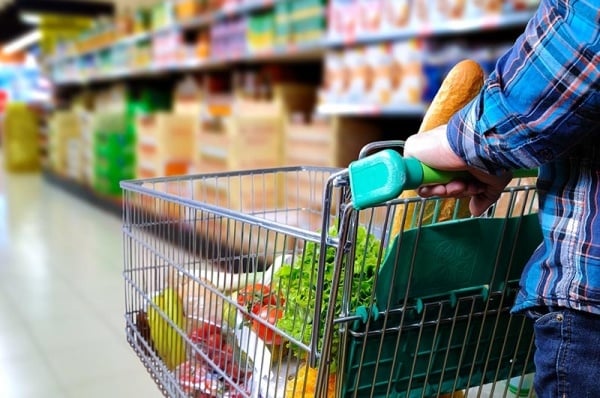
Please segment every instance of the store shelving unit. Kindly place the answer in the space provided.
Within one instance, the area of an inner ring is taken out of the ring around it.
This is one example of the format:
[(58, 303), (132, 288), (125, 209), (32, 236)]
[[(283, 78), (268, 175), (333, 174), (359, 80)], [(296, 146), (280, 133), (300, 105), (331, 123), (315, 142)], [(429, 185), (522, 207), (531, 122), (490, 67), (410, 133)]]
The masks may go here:
[(353, 45), (402, 40), (413, 38), (421, 38), (486, 31), (494, 31), (494, 30), (524, 26), (531, 17), (532, 11), (516, 11), (510, 13), (488, 14), (475, 18), (454, 19), (443, 24), (424, 24), (417, 27), (410, 26), (405, 28), (374, 33), (363, 33), (341, 37), (330, 37), (325, 41), (324, 45), (329, 48), (334, 47), (344, 47)]
[[(533, 11), (522, 11), (485, 15), (477, 18), (457, 19), (441, 25), (426, 24), (418, 27), (410, 27), (376, 33), (361, 33), (353, 36), (339, 37), (327, 35), (321, 40), (305, 44), (281, 46), (258, 52), (247, 52), (221, 57), (211, 57), (204, 59), (193, 58), (158, 64), (154, 63), (143, 67), (122, 67), (106, 72), (90, 72), (84, 67), (78, 69), (86, 75), (74, 73), (66, 77), (56, 77), (54, 71), (66, 63), (80, 63), (87, 57), (94, 58), (105, 52), (124, 46), (134, 46), (140, 42), (147, 41), (167, 32), (195, 30), (208, 27), (228, 17), (249, 15), (254, 12), (269, 9), (275, 4), (274, 0), (248, 2), (238, 7), (230, 7), (183, 21), (174, 21), (167, 25), (153, 31), (139, 33), (124, 37), (109, 45), (105, 45), (89, 51), (60, 55), (48, 58), (46, 65), (57, 86), (83, 86), (94, 83), (136, 78), (157, 77), (173, 73), (198, 72), (229, 68), (238, 63), (257, 63), (283, 60), (292, 62), (319, 61), (328, 50), (367, 44), (423, 38), (466, 34), (481, 31), (492, 31), (524, 26), (531, 16)], [(354, 104), (327, 105), (320, 108), (323, 114), (358, 115), (420, 115), (424, 109), (423, 105), (393, 106), (389, 107)]]
[(322, 104), (317, 107), (317, 112), (322, 115), (357, 116), (388, 117), (392, 116), (421, 117), (424, 113), (427, 105), (421, 104), (391, 105), (392, 106), (367, 104), (359, 104), (341, 103), (339, 104)]
[[(329, 54), (375, 46), (412, 41), (443, 40), (449, 42), (458, 39), (469, 42), (478, 32), (497, 33), (500, 38), (507, 31), (525, 26), (532, 14), (533, 9), (480, 15), (476, 18), (451, 19), (444, 23), (407, 24), (404, 28), (386, 29), (371, 33), (354, 30), (352, 34), (341, 35), (326, 27), (321, 37), (317, 40), (285, 45), (278, 44), (250, 52), (248, 29), (246, 33), (246, 49), (217, 55), (210, 51), (201, 59), (195, 51), (153, 60), (153, 43), (170, 35), (176, 35), (177, 39), (173, 41), (183, 46), (198, 34), (204, 34), (220, 24), (234, 19), (247, 18), (275, 10), (278, 4), (277, 0), (242, 1), (238, 6), (228, 6), (219, 10), (180, 20), (172, 18), (154, 29), (122, 36), (95, 46), (68, 46), (46, 59), (44, 65), (53, 82), (59, 99), (64, 93), (90, 92), (124, 82), (141, 85), (175, 81), (186, 76), (199, 76), (228, 75), (231, 71), (282, 63), (302, 71), (303, 65), (323, 66)], [(377, 139), (380, 131), (398, 131), (397, 121), (401, 119), (402, 131), (409, 133), (427, 110), (427, 102), (391, 102), (387, 104), (364, 102), (338, 100), (327, 102), (322, 100), (318, 88), (314, 86), (317, 98), (312, 113), (305, 114), (308, 119), (317, 117), (331, 120), (329, 129), (307, 125), (305, 131), (312, 129), (328, 135), (327, 142), (345, 142), (341, 134), (351, 126), (363, 133), (353, 136), (357, 141)], [(236, 93), (215, 92), (216, 96), (206, 95), (201, 99), (208, 110), (215, 98), (235, 98)], [(140, 62), (125, 51), (143, 47), (146, 51), (147, 61)], [(293, 116), (292, 111), (282, 118), (283, 129), (292, 128), (297, 130), (304, 128), (302, 124), (289, 127), (292, 123), (285, 119)], [(339, 159), (335, 151), (328, 152), (325, 158)], [(200, 153), (210, 152), (210, 145), (206, 146)], [(342, 166), (334, 163), (326, 166)], [(95, 199), (103, 201), (101, 195)], [(86, 48), (78, 52), (76, 48)]]

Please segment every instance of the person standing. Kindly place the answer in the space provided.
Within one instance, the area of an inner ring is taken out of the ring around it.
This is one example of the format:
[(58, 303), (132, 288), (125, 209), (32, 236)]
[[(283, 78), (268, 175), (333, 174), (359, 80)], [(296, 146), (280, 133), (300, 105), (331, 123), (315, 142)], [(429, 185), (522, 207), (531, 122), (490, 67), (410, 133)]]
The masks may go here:
[(542, 0), (524, 32), (498, 61), (477, 97), (453, 116), (447, 125), (409, 137), (406, 141), (404, 155), (418, 159), (431, 167), (447, 170), (468, 170), (474, 178), (418, 188), (418, 194), (424, 197), (470, 197), (470, 212), (477, 217), (495, 202), (512, 177), (512, 169), (539, 168), (537, 185), (543, 241), (531, 257), (522, 274), (519, 291), (512, 309), (513, 313), (523, 313), (533, 319), (536, 349), (534, 387), (538, 397), (600, 397), (600, 2), (591, 0)]

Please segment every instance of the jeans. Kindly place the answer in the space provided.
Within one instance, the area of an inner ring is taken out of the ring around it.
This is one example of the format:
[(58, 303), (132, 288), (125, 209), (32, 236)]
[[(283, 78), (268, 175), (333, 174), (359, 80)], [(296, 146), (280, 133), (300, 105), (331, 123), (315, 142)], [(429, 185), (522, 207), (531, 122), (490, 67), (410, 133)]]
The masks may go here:
[(552, 309), (533, 310), (528, 314), (535, 320), (534, 327), (535, 343), (536, 349), (534, 358), (535, 366), (534, 387), (538, 398), (600, 398), (600, 316), (564, 308), (550, 308)]

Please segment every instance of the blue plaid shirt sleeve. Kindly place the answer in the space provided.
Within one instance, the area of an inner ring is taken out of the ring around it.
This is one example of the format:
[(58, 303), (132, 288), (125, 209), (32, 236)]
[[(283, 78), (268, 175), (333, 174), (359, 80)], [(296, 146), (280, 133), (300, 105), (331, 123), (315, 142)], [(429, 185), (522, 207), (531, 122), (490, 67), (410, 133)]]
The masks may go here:
[(533, 168), (557, 159), (569, 152), (591, 134), (597, 134), (600, 129), (600, 7), (591, 0), (566, 0), (558, 1), (542, 0), (536, 12), (515, 44), (498, 62), (479, 95), (452, 118), (448, 125), (447, 136), (452, 149), (470, 165), (487, 172), (497, 174), (509, 169)]

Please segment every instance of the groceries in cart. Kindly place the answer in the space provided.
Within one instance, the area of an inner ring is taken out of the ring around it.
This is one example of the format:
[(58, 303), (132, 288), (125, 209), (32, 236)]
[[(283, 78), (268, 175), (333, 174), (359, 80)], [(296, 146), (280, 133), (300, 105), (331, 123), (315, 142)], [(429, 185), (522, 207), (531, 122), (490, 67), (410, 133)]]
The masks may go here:
[(536, 188), (519, 178), (483, 217), (472, 218), (463, 213), (464, 201), (400, 195), (400, 191), (413, 188), (430, 179), (453, 178), (401, 157), (397, 142), (371, 144), (348, 169), (289, 167), (161, 178), (122, 182), (124, 203), (123, 215), (125, 300), (128, 341), (163, 393), (170, 397), (302, 398), (307, 397), (415, 397), (508, 395), (512, 380), (521, 380), (533, 371), (532, 326), (522, 317), (509, 313), (523, 265), (541, 239), (535, 206)]
[[(325, 170), (317, 168), (290, 168), (236, 173), (151, 180), (126, 184), (124, 218), (127, 339), (166, 396), (179, 397), (351, 397), (432, 396), (473, 389), (532, 372), (531, 330), (523, 317), (512, 316), (509, 311), (521, 268), (540, 235), (535, 212), (535, 188), (517, 183), (486, 217), (423, 223), (425, 209), (440, 207), (439, 199), (395, 199), (359, 210), (353, 206), (348, 170)], [(264, 192), (255, 188), (283, 182), (281, 189), (288, 194), (278, 207), (266, 206), (232, 209), (207, 203), (201, 193), (209, 188), (235, 184), (249, 199)], [(308, 181), (313, 196), (324, 200), (308, 204), (289, 181)], [(196, 188), (195, 202), (168, 192), (178, 185)], [(391, 234), (396, 215), (402, 214), (399, 234)], [(410, 220), (401, 210), (410, 204), (415, 210)], [(154, 213), (155, 208), (171, 208), (167, 215)]]

